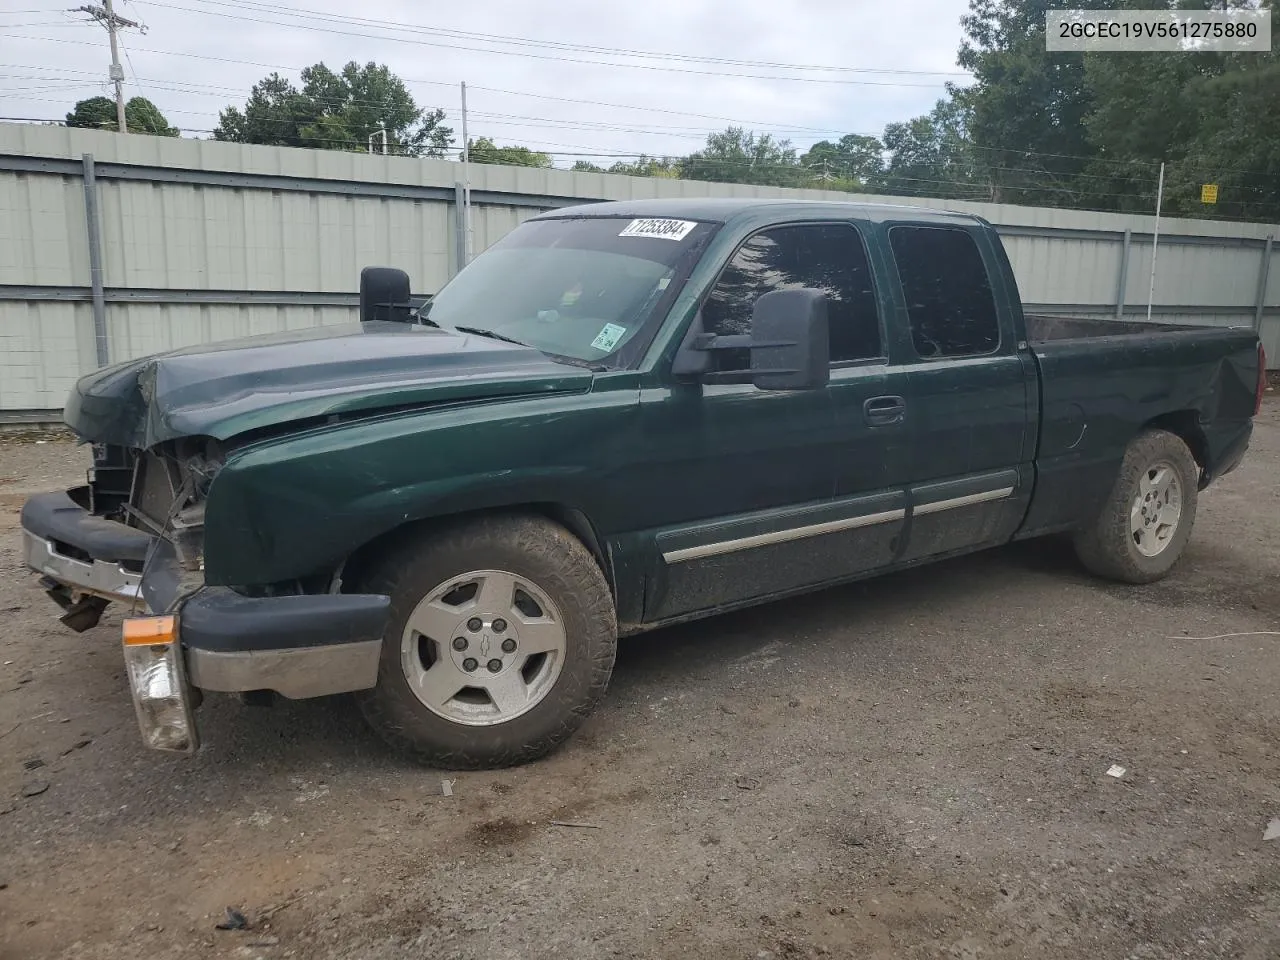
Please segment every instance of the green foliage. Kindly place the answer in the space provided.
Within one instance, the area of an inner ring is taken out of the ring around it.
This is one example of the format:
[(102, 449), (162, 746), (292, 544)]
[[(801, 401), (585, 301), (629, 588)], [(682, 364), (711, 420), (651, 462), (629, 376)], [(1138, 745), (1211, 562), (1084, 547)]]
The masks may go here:
[(679, 166), (682, 179), (792, 187), (807, 185), (808, 173), (799, 163), (795, 150), (788, 140), (776, 140), (769, 134), (757, 134), (732, 125), (722, 132), (709, 135), (704, 148), (682, 159)]
[[(958, 64), (974, 73), (975, 84), (952, 95), (968, 111), (967, 132), (975, 144), (983, 147), (994, 198), (1007, 202), (1043, 205), (1070, 198), (1071, 180), (1083, 170), (1090, 149), (1084, 120), (1095, 100), (1086, 82), (1083, 53), (1046, 53), (1045, 17), (1050, 8), (1096, 9), (1116, 6), (1114, 0), (1003, 0), (971, 0), (968, 14), (961, 18), (965, 36), (958, 55)], [(1130, 55), (1109, 55), (1125, 63)]]
[[(1149, 212), (1154, 208), (1159, 163), (1166, 162), (1164, 212), (1175, 215), (1280, 219), (1280, 156), (1274, 146), (1280, 136), (1280, 53), (1047, 53), (1044, 42), (1044, 18), (1048, 9), (1151, 8), (1145, 0), (971, 0), (958, 62), (974, 72), (975, 84), (952, 95), (968, 113), (966, 131), (976, 170), (983, 167), (992, 198), (1007, 202)], [(1275, 16), (1277, 0), (1173, 0), (1170, 9), (1270, 8)], [(1219, 184), (1220, 203), (1211, 207), (1199, 203), (1202, 183)]]
[(973, 149), (968, 132), (971, 113), (965, 101), (949, 98), (938, 100), (931, 112), (903, 123), (892, 123), (886, 126), (883, 143), (889, 154), (889, 161), (871, 183), (877, 192), (955, 198), (990, 199), (992, 192), (988, 181), (989, 175), (978, 151)]
[(413, 156), (443, 156), (453, 142), (453, 129), (443, 125), (444, 111), (419, 109), (403, 82), (384, 65), (348, 63), (336, 74), (321, 62), (301, 71), (302, 89), (274, 72), (254, 86), (243, 109), (232, 106), (222, 110), (214, 139), (234, 142), (355, 151), (367, 150), (370, 136), (376, 134), (375, 149), (381, 149), (381, 128), (386, 125), (389, 154)]
[[(1165, 210), (1174, 215), (1243, 217), (1266, 220), (1280, 219), (1280, 159), (1274, 147), (1280, 137), (1280, 54), (1271, 53), (1151, 53), (1119, 64), (1114, 56), (1091, 54), (1086, 57), (1086, 77), (1096, 99), (1085, 122), (1096, 158), (1086, 171), (1115, 194), (1114, 207), (1127, 210), (1150, 210), (1154, 201), (1158, 161), (1166, 161)], [(1219, 185), (1219, 203), (1209, 207), (1200, 202), (1200, 187), (1207, 182)]]
[(800, 159), (800, 164), (809, 171), (815, 186), (827, 189), (861, 190), (880, 175), (883, 169), (885, 147), (879, 139), (863, 135), (850, 134), (842, 137), (835, 143), (825, 140), (815, 143)]
[(543, 168), (552, 167), (552, 159), (548, 154), (532, 150), (527, 147), (514, 145), (498, 147), (491, 138), (482, 137), (468, 141), (469, 161), (477, 163)]
[[(126, 128), (129, 132), (171, 137), (179, 137), (179, 130), (171, 125), (152, 102), (142, 97), (133, 97), (125, 103)], [(71, 113), (66, 114), (66, 127), (82, 127), (118, 131), (118, 124), (115, 100), (104, 96), (99, 96), (77, 102)]]
[(576, 161), (571, 168), (573, 171), (603, 173), (641, 177), (652, 177), (674, 179), (679, 178), (679, 167), (680, 161), (672, 158), (652, 158), (642, 155), (633, 161), (616, 161), (607, 168), (587, 161)]

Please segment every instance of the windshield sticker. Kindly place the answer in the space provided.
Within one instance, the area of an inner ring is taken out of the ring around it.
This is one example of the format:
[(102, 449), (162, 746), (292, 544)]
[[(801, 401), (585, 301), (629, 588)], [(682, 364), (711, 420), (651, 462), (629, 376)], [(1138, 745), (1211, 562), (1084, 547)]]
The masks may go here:
[(606, 353), (613, 351), (626, 332), (626, 327), (611, 323), (606, 323), (594, 340), (592, 341), (591, 346)]
[(619, 237), (640, 237), (666, 239), (677, 241), (681, 241), (697, 226), (696, 222), (680, 220), (646, 218), (633, 220), (619, 233)]

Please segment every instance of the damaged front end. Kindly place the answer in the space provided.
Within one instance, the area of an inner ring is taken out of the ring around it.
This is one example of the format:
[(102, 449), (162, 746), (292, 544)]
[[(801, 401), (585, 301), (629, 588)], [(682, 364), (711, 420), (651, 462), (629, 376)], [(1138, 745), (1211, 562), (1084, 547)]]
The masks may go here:
[[(24, 505), (21, 518), (26, 564), (42, 575), (42, 587), (63, 610), (62, 623), (81, 633), (96, 625), (109, 602), (120, 602), (136, 613), (144, 604), (155, 611), (162, 598), (146, 596), (143, 583), (158, 558), (171, 557), (184, 576), (168, 578), (188, 590), (197, 586), (203, 564), (203, 501), (223, 456), (215, 441), (190, 440), (164, 444), (149, 452), (96, 443), (86, 484), (69, 490), (33, 496)], [(178, 590), (166, 591), (165, 607), (171, 606), (181, 595)]]
[(259, 701), (277, 693), (292, 700), (367, 689), (375, 685), (383, 632), (389, 615), (389, 597), (341, 593), (338, 572), (325, 570), (302, 582), (240, 586), (205, 584), (205, 508), (227, 454), (221, 442), (209, 437), (168, 440), (145, 450), (97, 444), (87, 484), (70, 491), (33, 496), (22, 509), (27, 564), (41, 574), (43, 585), (64, 610), (63, 623), (80, 632), (95, 626), (109, 602), (122, 602), (127, 610), (122, 631), (123, 655), (144, 744), (156, 750), (190, 753), (198, 748), (194, 711), (206, 692), (233, 693)]
[(219, 441), (205, 438), (189, 438), (158, 445), (155, 449), (135, 453), (129, 497), (118, 509), (124, 523), (147, 534), (151, 539), (140, 582), (141, 596), (150, 612), (160, 614), (173, 612), (184, 598), (202, 587), (204, 582), (204, 526), (205, 506), (211, 485), (226, 456)]
[(144, 742), (154, 749), (191, 753), (199, 745), (193, 715), (202, 694), (189, 683), (178, 627), (177, 609), (203, 586), (204, 502), (224, 456), (218, 442), (194, 437), (166, 443), (145, 451), (95, 443), (86, 485), (68, 491), (34, 496), (23, 506), (22, 519), (26, 563), (38, 572), (49, 596), (63, 608), (62, 623), (81, 633), (95, 626), (111, 601), (127, 604), (122, 640), (125, 663)]

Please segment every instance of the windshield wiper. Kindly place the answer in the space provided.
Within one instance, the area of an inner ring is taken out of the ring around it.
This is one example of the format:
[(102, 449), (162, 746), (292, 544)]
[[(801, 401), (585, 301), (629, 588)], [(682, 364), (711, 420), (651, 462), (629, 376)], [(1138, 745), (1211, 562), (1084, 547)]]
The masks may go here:
[(526, 347), (529, 345), (521, 341), (487, 329), (459, 325), (451, 328), (458, 332), (472, 334)]

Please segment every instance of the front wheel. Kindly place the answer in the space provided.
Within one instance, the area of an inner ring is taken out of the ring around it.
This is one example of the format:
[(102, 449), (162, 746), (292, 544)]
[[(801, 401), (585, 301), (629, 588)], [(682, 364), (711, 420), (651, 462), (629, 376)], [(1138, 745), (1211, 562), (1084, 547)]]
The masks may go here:
[(1193, 528), (1197, 507), (1199, 468), (1183, 439), (1164, 430), (1149, 430), (1136, 437), (1129, 445), (1111, 493), (1094, 524), (1075, 535), (1076, 552), (1086, 568), (1097, 575), (1128, 583), (1145, 584), (1165, 577), (1180, 558)]
[(359, 697), (366, 720), (393, 746), (427, 765), (458, 769), (481, 769), (521, 764), (545, 755), (573, 733), (604, 694), (614, 663), (617, 633), (614, 606), (605, 578), (590, 551), (564, 528), (537, 516), (495, 517), (455, 525), (384, 557), (363, 579), (359, 589), (391, 596), (391, 617), (384, 638), (377, 686)]

